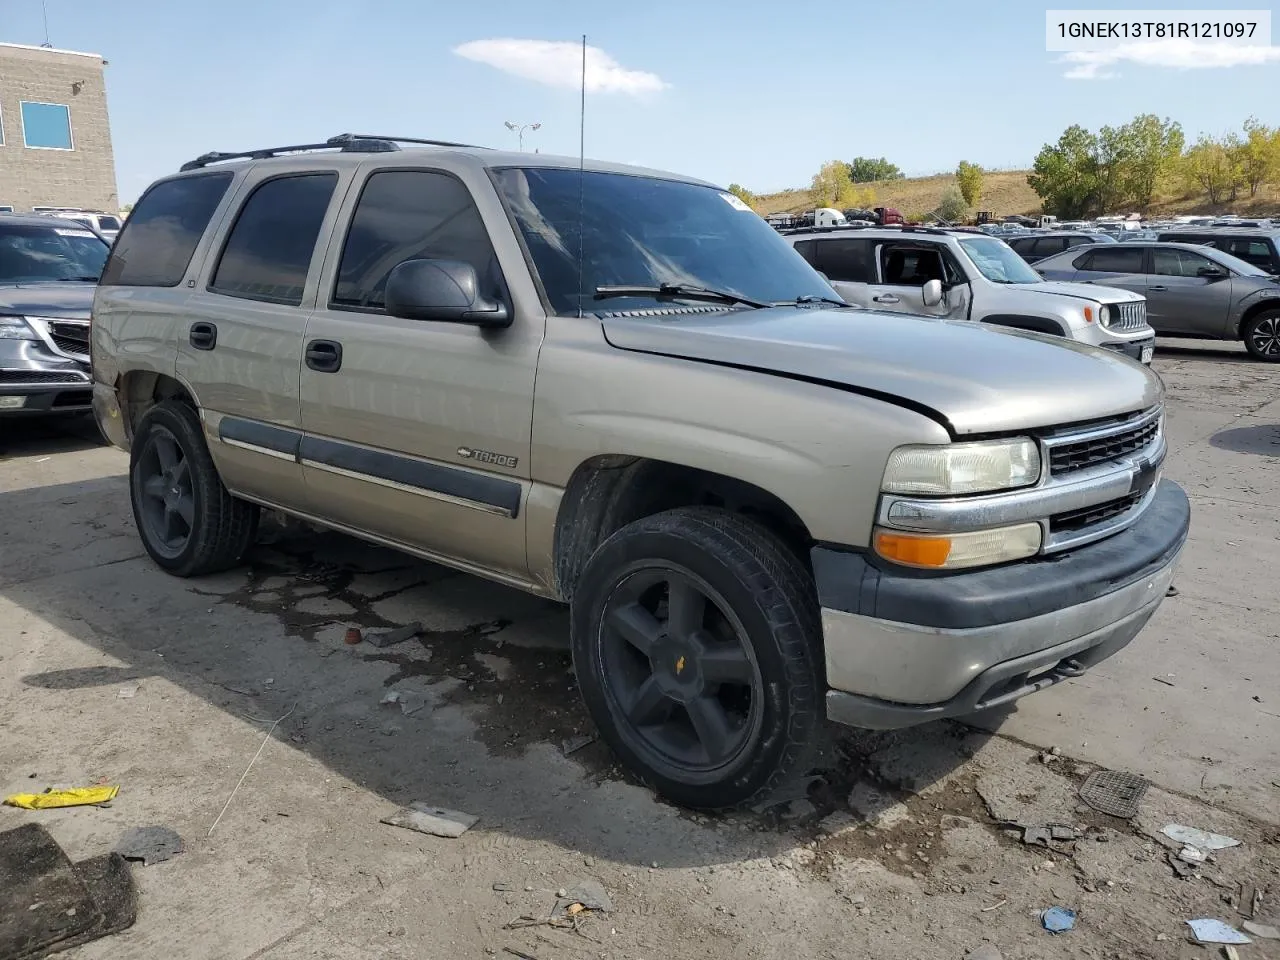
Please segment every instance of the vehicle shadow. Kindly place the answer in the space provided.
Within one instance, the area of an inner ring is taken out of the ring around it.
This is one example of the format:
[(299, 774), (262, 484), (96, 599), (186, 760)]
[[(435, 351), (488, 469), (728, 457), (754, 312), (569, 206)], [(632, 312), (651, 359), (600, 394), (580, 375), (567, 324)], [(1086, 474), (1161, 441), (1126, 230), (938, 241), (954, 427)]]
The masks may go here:
[(1200, 359), (1228, 363), (1236, 363), (1252, 365), (1260, 363), (1246, 352), (1241, 344), (1224, 341), (1211, 341), (1175, 338), (1158, 338), (1155, 355), (1157, 362), (1161, 360), (1185, 360)]
[(1265, 424), (1237, 427), (1220, 431), (1210, 437), (1209, 442), (1213, 447), (1234, 452), (1273, 457), (1280, 457), (1280, 424)]
[[(121, 666), (36, 670), (16, 679), (27, 687), (54, 690), (70, 710), (76, 691), (158, 676), (236, 718), (283, 716), (276, 739), (396, 805), (417, 799), (478, 815), (487, 827), (634, 865), (694, 866), (729, 862), (750, 854), (775, 854), (822, 835), (820, 822), (835, 812), (856, 823), (903, 804), (933, 810), (939, 796), (918, 794), (957, 776), (988, 734), (946, 722), (889, 734), (827, 728), (811, 773), (782, 791), (779, 807), (708, 818), (673, 809), (624, 772), (595, 734), (578, 696), (567, 646), (567, 615), (563, 606), (330, 532), (290, 522), (264, 522), (262, 538), (243, 569), (185, 582), (162, 573), (129, 538), (125, 479), (118, 477), (0, 494), (0, 552), (43, 548), (9, 532), (10, 519), (60, 503), (70, 512), (44, 531), (49, 552), (30, 576), (0, 586), (0, 595), (114, 659)], [(114, 513), (113, 558), (87, 568), (72, 564), (61, 554), (79, 555), (78, 517)], [(392, 646), (374, 647), (369, 637), (412, 621), (422, 622), (422, 635)], [(344, 643), (350, 627), (362, 630), (362, 643)]]
[(31, 456), (40, 456), (89, 449), (100, 446), (105, 442), (95, 422), (87, 416), (29, 417), (25, 416), (0, 419), (0, 460)]

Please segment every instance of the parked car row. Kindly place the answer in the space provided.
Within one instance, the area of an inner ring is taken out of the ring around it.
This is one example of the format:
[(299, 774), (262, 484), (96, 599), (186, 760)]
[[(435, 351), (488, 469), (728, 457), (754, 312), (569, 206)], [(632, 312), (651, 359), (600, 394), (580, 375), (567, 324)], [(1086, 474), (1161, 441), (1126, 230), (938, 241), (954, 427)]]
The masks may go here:
[(779, 235), (735, 196), (695, 179), (619, 165), (418, 141), (345, 135), (312, 145), (202, 156), (147, 189), (112, 248), (93, 304), (93, 402), (103, 431), (130, 455), (129, 488), (141, 543), (159, 567), (183, 577), (235, 566), (252, 543), (259, 509), (277, 509), (568, 604), (576, 679), (602, 738), (631, 770), (673, 801), (702, 809), (753, 806), (808, 771), (824, 718), (881, 730), (994, 708), (1082, 673), (1129, 643), (1161, 604), (1188, 532), (1188, 497), (1163, 475), (1163, 383), (1147, 367), (1120, 356), (1150, 343), (1141, 293), (1042, 280), (998, 239), (961, 231), (866, 229)]
[[(1243, 341), (1250, 354), (1261, 361), (1280, 362), (1280, 278), (1215, 246), (1174, 242), (1148, 242), (1089, 246), (1072, 250), (1035, 263), (1036, 272), (1044, 278), (1127, 290), (1146, 298), (1148, 321), (1160, 335)], [(1221, 245), (1236, 244), (1234, 238)]]

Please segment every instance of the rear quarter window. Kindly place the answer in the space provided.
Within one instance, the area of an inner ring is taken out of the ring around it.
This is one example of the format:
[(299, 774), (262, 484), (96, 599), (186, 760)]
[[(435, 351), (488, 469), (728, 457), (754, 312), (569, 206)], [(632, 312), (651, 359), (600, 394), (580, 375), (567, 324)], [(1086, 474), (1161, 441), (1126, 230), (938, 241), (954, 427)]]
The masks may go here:
[(179, 284), (186, 272), (198, 243), (232, 180), (232, 173), (215, 173), (178, 178), (153, 185), (138, 202), (116, 240), (100, 281), (102, 285), (171, 287)]

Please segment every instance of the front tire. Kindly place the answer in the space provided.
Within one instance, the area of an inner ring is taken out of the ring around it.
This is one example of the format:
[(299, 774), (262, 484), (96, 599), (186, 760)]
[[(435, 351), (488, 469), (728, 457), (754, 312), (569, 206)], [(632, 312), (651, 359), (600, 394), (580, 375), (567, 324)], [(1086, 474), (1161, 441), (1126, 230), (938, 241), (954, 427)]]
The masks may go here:
[(1271, 362), (1280, 362), (1280, 310), (1266, 310), (1252, 317), (1245, 325), (1242, 331), (1242, 337), (1247, 350), (1256, 359)]
[(235, 498), (223, 486), (204, 439), (201, 422), (195, 410), (181, 401), (171, 400), (152, 407), (142, 418), (131, 445), (130, 488), (135, 522), (145, 549), (157, 564), (175, 576), (188, 577), (217, 572), (236, 566), (254, 541), (259, 513), (258, 507)]
[(737, 808), (760, 803), (792, 776), (803, 772), (822, 727), (823, 684), (818, 606), (810, 575), (793, 553), (770, 531), (735, 514), (705, 508), (680, 508), (642, 519), (616, 532), (591, 556), (576, 587), (572, 603), (572, 649), (583, 698), (604, 739), (623, 763), (666, 798), (687, 807), (712, 810)]

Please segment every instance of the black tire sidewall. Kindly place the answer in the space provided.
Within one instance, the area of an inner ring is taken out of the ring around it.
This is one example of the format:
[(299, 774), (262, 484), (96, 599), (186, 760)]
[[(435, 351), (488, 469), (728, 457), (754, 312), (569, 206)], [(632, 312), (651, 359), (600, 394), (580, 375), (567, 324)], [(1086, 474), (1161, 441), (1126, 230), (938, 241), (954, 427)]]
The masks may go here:
[[(742, 805), (765, 790), (781, 764), (796, 732), (795, 698), (821, 701), (819, 673), (810, 644), (802, 645), (808, 656), (788, 655), (778, 635), (777, 606), (788, 602), (785, 592), (772, 582), (763, 565), (732, 541), (705, 528), (702, 536), (690, 536), (690, 527), (678, 532), (658, 529), (651, 517), (615, 534), (594, 553), (576, 587), (572, 607), (572, 638), (573, 656), (582, 696), (604, 739), (623, 762), (666, 797), (688, 807), (719, 810)], [(658, 559), (686, 569), (712, 586), (731, 608), (745, 628), (762, 681), (760, 722), (756, 737), (715, 778), (672, 770), (631, 730), (609, 685), (599, 648), (602, 614), (614, 586), (637, 564)], [(781, 628), (803, 632), (804, 617), (789, 609)]]
[[(152, 408), (145, 414), (131, 443), (129, 483), (131, 503), (140, 540), (152, 560), (166, 570), (180, 574), (190, 571), (197, 562), (203, 546), (202, 541), (207, 535), (208, 499), (220, 492), (208, 489), (208, 471), (212, 469), (212, 461), (202, 436), (199, 416), (190, 407), (175, 403), (163, 403)], [(150, 434), (158, 426), (163, 427), (175, 438), (188, 462), (196, 520), (184, 548), (174, 556), (164, 555), (153, 546), (141, 511), (136, 473)]]
[(1272, 363), (1280, 362), (1280, 355), (1272, 356), (1267, 356), (1256, 351), (1253, 346), (1251, 336), (1256, 326), (1264, 319), (1271, 318), (1280, 321), (1280, 310), (1265, 310), (1250, 318), (1244, 327), (1242, 339), (1250, 356), (1263, 362)]

